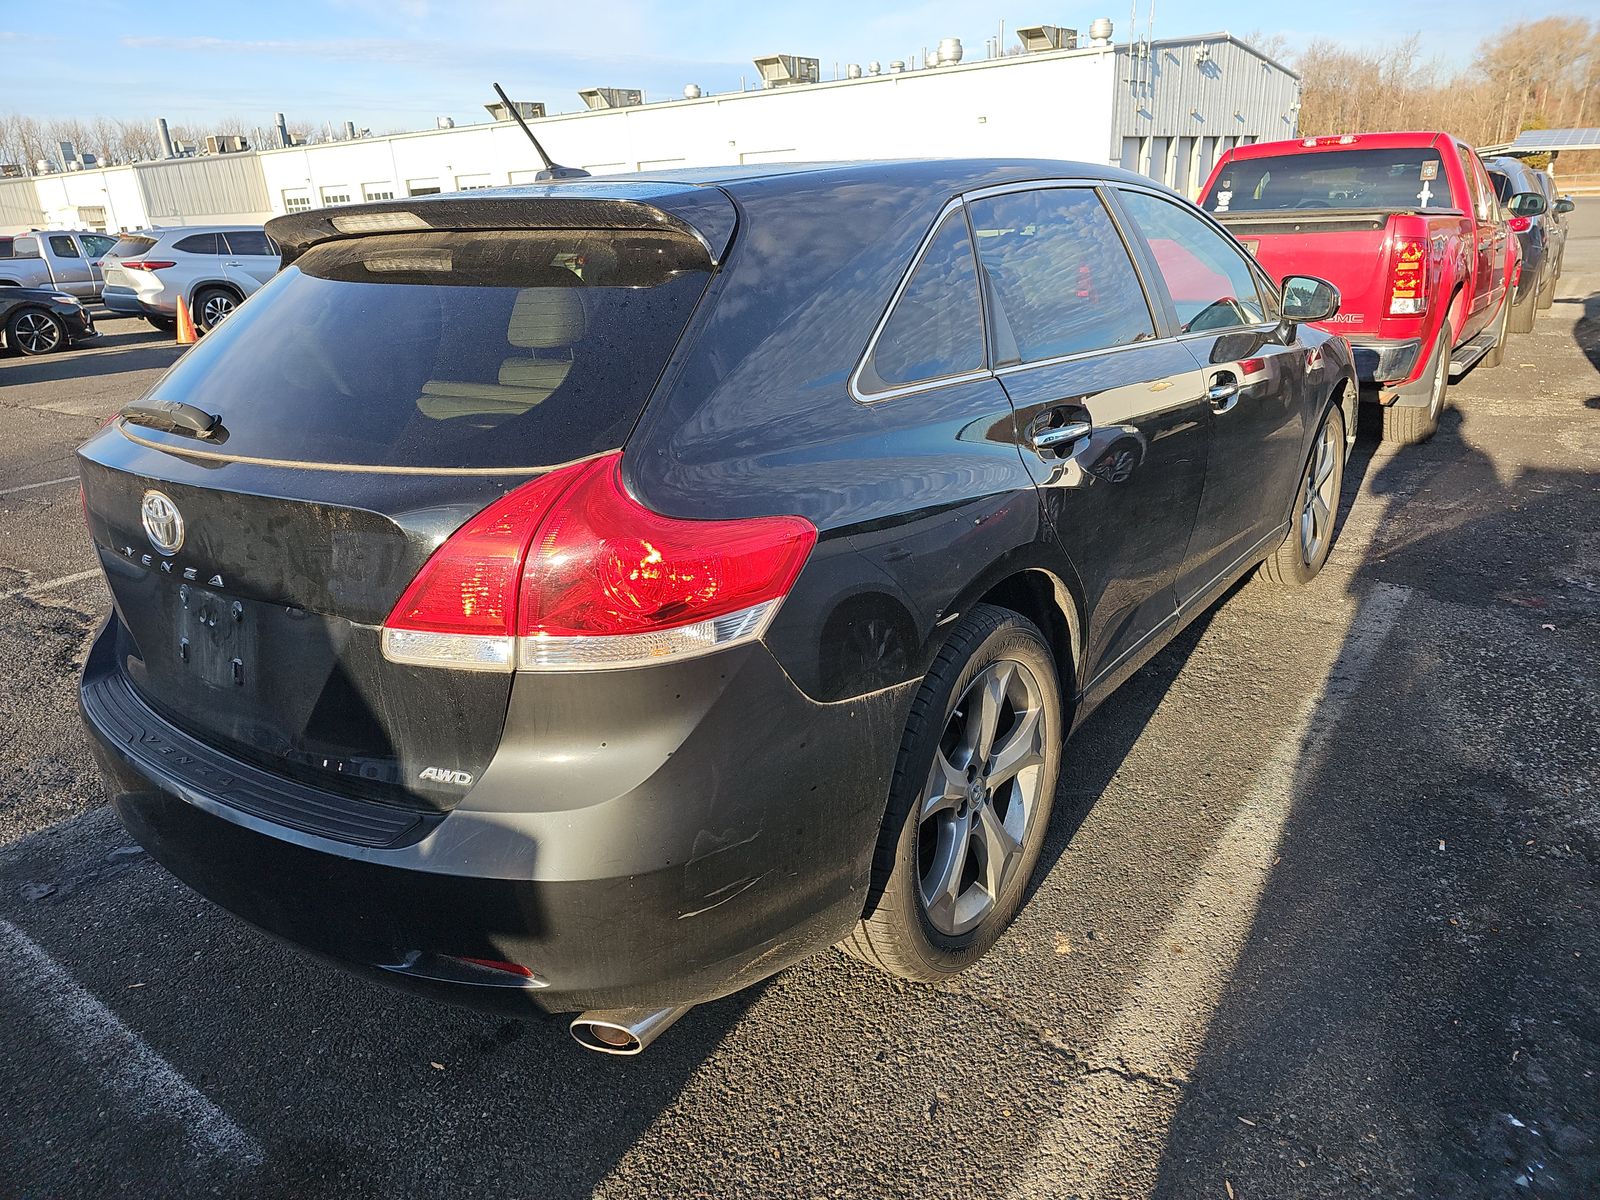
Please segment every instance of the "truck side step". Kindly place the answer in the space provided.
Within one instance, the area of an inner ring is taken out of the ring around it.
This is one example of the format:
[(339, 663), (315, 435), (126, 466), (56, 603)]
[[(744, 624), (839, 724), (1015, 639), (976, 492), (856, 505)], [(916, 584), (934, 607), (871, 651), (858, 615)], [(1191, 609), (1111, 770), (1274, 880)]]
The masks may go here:
[(1488, 353), (1496, 345), (1495, 331), (1491, 329), (1483, 332), (1454, 350), (1450, 360), (1450, 374), (1452, 378), (1462, 375)]

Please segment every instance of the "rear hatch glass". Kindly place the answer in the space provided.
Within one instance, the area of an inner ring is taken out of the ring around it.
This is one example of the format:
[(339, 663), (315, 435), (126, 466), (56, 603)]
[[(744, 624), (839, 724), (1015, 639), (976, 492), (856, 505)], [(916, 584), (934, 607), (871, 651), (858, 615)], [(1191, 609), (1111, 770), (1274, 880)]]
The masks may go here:
[(1201, 202), (1205, 210), (1219, 214), (1260, 211), (1342, 209), (1377, 209), (1402, 210), (1456, 207), (1437, 150), (1421, 147), (1322, 151), (1239, 159), (1228, 162)]
[(123, 235), (110, 250), (110, 255), (119, 259), (135, 258), (146, 253), (157, 245), (157, 239), (140, 235)]
[[(189, 403), (220, 418), (222, 432), (203, 448), (227, 455), (284, 462), (433, 469), (537, 467), (618, 446), (641, 410), (710, 276), (710, 261), (700, 244), (687, 236), (649, 231), (536, 230), (370, 236), (313, 246), (192, 351), (156, 386), (151, 398)], [(199, 449), (191, 437), (140, 428), (138, 435), (175, 449)]]

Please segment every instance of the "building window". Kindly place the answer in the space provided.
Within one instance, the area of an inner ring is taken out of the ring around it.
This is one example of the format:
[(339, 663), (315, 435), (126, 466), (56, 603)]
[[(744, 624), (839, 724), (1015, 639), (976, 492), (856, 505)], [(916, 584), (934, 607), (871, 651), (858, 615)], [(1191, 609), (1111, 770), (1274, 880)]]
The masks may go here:
[(292, 192), (286, 190), (283, 194), (284, 208), (286, 213), (294, 213), (308, 211), (312, 206), (312, 202), (308, 193), (302, 191)]
[(363, 185), (363, 197), (367, 201), (391, 200), (395, 196), (393, 185), (388, 183), (370, 184)]
[(415, 196), (438, 194), (442, 189), (438, 178), (419, 178), (408, 180), (408, 195)]
[(347, 184), (321, 188), (321, 198), (324, 206), (343, 205), (351, 203), (351, 193)]
[(456, 176), (457, 189), (462, 191), (483, 189), (495, 186), (493, 176), (486, 174)]

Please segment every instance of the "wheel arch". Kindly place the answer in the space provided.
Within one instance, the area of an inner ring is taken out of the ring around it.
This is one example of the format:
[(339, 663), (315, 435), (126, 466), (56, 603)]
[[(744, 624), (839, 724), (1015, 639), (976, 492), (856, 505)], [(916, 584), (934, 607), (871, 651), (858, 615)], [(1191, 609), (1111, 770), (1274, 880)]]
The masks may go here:
[(187, 302), (192, 310), (196, 305), (198, 296), (204, 291), (213, 289), (223, 291), (233, 295), (241, 304), (245, 298), (240, 288), (230, 281), (223, 279), (208, 279), (191, 285), (187, 298)]
[(1077, 601), (1069, 587), (1057, 574), (1042, 567), (1026, 567), (992, 584), (973, 604), (986, 603), (1013, 611), (1033, 622), (1045, 636), (1055, 658), (1063, 699), (1070, 708), (1078, 692), (1083, 644), (1083, 625)]

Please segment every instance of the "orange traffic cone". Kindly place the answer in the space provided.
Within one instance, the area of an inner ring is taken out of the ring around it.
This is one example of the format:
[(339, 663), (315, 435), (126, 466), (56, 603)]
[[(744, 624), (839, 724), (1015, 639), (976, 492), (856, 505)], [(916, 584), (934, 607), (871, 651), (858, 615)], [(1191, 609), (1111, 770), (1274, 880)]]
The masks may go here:
[(198, 339), (198, 334), (185, 298), (180, 296), (177, 303), (176, 326), (176, 343), (180, 345), (187, 345), (195, 343)]

